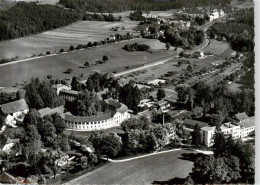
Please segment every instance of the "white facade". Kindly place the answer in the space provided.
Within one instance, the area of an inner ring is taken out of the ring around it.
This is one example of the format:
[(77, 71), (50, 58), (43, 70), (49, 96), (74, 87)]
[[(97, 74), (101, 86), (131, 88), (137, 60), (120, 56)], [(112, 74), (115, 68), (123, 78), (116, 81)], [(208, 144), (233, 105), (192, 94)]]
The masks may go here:
[(14, 125), (18, 122), (16, 121), (23, 121), (24, 117), (29, 111), (29, 109), (24, 109), (26, 110), (16, 112), (11, 114), (7, 115), (5, 119), (5, 124), (6, 124), (12, 127), (17, 127)]
[[(225, 135), (231, 135), (233, 139), (237, 139), (241, 137), (241, 131), (240, 126), (229, 123), (224, 123), (221, 127), (221, 132)], [(212, 146), (214, 144), (213, 140), (216, 127), (204, 127), (202, 128), (201, 129), (202, 139), (202, 143), (208, 147)]]
[(61, 84), (56, 84), (58, 85), (54, 85), (53, 87), (56, 91), (57, 95), (59, 95), (60, 91), (65, 89), (66, 90), (71, 90), (71, 86), (69, 86)]
[(87, 131), (91, 131), (105, 129), (116, 127), (120, 126), (122, 122), (130, 118), (130, 115), (127, 111), (123, 113), (118, 112), (112, 117), (111, 118), (97, 121), (87, 121), (89, 120), (79, 122), (66, 120), (66, 115), (65, 118), (65, 123), (67, 124), (67, 128), (70, 130)]

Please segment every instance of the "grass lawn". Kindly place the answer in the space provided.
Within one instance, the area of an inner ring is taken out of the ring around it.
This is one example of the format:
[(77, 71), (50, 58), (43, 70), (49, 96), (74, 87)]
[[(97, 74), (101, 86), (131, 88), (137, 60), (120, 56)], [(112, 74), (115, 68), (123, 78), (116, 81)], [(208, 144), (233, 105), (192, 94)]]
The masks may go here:
[[(130, 70), (130, 68), (142, 66), (144, 64), (167, 56), (171, 54), (171, 51), (167, 51), (166, 49), (159, 50), (155, 50), (151, 49), (151, 52), (127, 52), (121, 48), (127, 43), (132, 43), (136, 42), (151, 45), (158, 41), (150, 39), (136, 39), (134, 40), (119, 43), (106, 45), (95, 48), (91, 48), (82, 50), (75, 52), (59, 55), (46, 57), (4, 66), (0, 66), (0, 71), (2, 79), (0, 83), (0, 87), (3, 86), (12, 86), (18, 83), (28, 82), (33, 77), (38, 77), (41, 79), (46, 78), (47, 75), (52, 75), (53, 79), (63, 79), (70, 78), (74, 76), (78, 76), (82, 74), (87, 77), (93, 70), (99, 70), (103, 72), (109, 72), (109, 73), (122, 71), (126, 70), (126, 65)], [(104, 55), (107, 55), (110, 60), (105, 63), (96, 65), (96, 61), (101, 61)], [(85, 68), (81, 68), (87, 60), (91, 65), (91, 67)], [(73, 69), (72, 74), (67, 74), (63, 73), (69, 68)]]
[(183, 154), (195, 153), (192, 151), (182, 150), (168, 153), (160, 154), (138, 159), (126, 162), (118, 163), (110, 163), (94, 171), (82, 176), (67, 183), (68, 184), (150, 184), (156, 181), (163, 181), (171, 179), (176, 177), (179, 178), (185, 178), (192, 170), (193, 162), (183, 158)]

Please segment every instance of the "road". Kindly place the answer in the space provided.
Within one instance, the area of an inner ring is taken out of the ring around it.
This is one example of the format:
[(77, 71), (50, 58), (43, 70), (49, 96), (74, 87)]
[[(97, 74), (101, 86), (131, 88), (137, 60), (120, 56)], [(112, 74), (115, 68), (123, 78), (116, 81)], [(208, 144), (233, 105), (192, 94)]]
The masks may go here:
[(192, 170), (193, 164), (194, 163), (186, 159), (181, 159), (183, 154), (197, 153), (193, 151), (183, 150), (174, 151), (158, 155), (154, 155), (129, 161), (123, 162), (113, 163), (109, 163), (93, 171), (75, 179), (64, 184), (68, 185), (75, 184), (79, 185), (92, 184), (150, 184), (154, 181), (162, 181), (169, 180), (176, 177), (181, 178), (185, 178)]
[(138, 71), (143, 70), (147, 68), (156, 66), (164, 63), (177, 58), (177, 56), (175, 55), (171, 57), (165, 57), (161, 59), (150, 62), (149, 63), (144, 65), (140, 67), (135, 68), (121, 72), (114, 74), (115, 77), (117, 77), (127, 74)]

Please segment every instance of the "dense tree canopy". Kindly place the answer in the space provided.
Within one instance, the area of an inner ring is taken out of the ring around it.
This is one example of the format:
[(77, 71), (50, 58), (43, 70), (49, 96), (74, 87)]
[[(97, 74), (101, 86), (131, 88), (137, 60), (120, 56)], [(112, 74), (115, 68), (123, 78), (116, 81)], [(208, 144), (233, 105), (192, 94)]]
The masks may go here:
[(33, 34), (67, 25), (79, 19), (78, 13), (74, 11), (69, 11), (57, 6), (45, 5), (38, 5), (34, 3), (25, 3), (21, 2), (16, 4), (16, 5), (9, 9), (4, 11), (0, 11), (0, 30), (1, 34), (0, 36), (0, 40), (14, 39), (15, 38)]
[(43, 108), (48, 107), (53, 108), (59, 106), (64, 105), (65, 102), (64, 101), (61, 97), (58, 97), (55, 91), (51, 86), (51, 84), (47, 81), (41, 81), (37, 78), (32, 78), (30, 83), (28, 83), (25, 87), (26, 92), (25, 95), (26, 100), (30, 108), (40, 109)]

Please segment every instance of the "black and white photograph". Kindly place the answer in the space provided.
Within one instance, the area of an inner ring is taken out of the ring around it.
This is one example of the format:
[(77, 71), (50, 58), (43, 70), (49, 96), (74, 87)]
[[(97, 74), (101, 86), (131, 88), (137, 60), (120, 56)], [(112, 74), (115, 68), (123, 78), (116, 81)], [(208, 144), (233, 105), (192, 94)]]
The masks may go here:
[(0, 184), (96, 185), (163, 185), (224, 184), (257, 184), (256, 173), (257, 134), (255, 104), (256, 96), (255, 74), (257, 70), (255, 64), (257, 52), (256, 31), (257, 24), (256, 7), (260, 7), (260, 1), (246, 0), (0, 0)]

